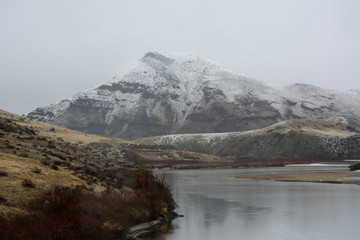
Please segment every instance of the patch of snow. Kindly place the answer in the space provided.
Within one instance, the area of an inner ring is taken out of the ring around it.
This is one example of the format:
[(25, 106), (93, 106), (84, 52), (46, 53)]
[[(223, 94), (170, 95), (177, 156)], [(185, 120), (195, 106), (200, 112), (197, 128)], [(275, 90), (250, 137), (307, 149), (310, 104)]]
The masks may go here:
[(317, 163), (313, 163), (311, 164), (295, 164), (285, 165), (288, 167), (345, 167), (349, 165), (347, 164), (331, 164)]

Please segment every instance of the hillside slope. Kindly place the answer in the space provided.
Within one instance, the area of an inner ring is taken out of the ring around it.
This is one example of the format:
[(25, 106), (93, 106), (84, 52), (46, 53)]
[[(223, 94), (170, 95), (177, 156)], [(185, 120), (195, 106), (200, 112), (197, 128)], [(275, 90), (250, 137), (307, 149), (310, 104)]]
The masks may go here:
[[(98, 169), (106, 168), (133, 167), (137, 165), (148, 167), (163, 167), (168, 166), (177, 167), (196, 166), (223, 165), (228, 163), (216, 156), (191, 152), (183, 151), (170, 146), (154, 146), (134, 143), (120, 139), (85, 133), (32, 120), (10, 113), (0, 110), (0, 120), (3, 124), (0, 127), (9, 128), (8, 131), (16, 131), (10, 134), (5, 131), (0, 137), (0, 152), (16, 155), (20, 157), (24, 156), (35, 159), (46, 164), (50, 164), (54, 161), (72, 160), (75, 167), (87, 165), (89, 167), (94, 167)], [(28, 136), (23, 135), (30, 131), (34, 135)], [(76, 148), (75, 152), (72, 148)]]
[[(164, 215), (172, 216), (175, 205), (170, 192), (163, 179), (153, 175), (150, 171), (138, 168), (126, 151), (139, 148), (137, 144), (131, 143), (118, 139), (87, 134), (42, 123), (0, 110), (0, 225), (1, 239), (95, 239), (127, 239), (126, 235), (130, 226), (144, 222), (157, 220), (164, 222)], [(169, 152), (159, 150), (159, 155)], [(153, 146), (150, 151), (158, 150)]]
[(273, 87), (240, 74), (205, 58), (189, 55), (149, 52), (135, 64), (115, 76), (110, 80), (94, 88), (82, 92), (70, 98), (49, 106), (38, 108), (27, 115), (29, 118), (85, 132), (111, 136), (126, 139), (130, 139), (176, 133), (201, 133), (239, 131), (262, 128), (283, 120), (303, 118), (316, 119), (323, 119), (342, 122), (360, 127), (360, 90), (342, 91), (330, 90), (303, 84), (295, 84), (283, 87)]
[(267, 159), (277, 158), (278, 157), (323, 160), (360, 159), (360, 129), (346, 124), (320, 120), (303, 120), (289, 120), (278, 123), (262, 129), (239, 132), (204, 134), (190, 134), (168, 135), (143, 139), (138, 141), (147, 144), (165, 144), (174, 146), (179, 149), (223, 156), (232, 156), (238, 159), (254, 158)]

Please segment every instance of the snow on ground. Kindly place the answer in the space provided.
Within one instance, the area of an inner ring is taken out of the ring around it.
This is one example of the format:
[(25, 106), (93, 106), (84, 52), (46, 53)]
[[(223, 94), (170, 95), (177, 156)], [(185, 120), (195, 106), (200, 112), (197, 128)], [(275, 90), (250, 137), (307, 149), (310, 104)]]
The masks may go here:
[(346, 167), (350, 164), (336, 164), (320, 163), (314, 163), (310, 164), (294, 164), (286, 165), (286, 167)]

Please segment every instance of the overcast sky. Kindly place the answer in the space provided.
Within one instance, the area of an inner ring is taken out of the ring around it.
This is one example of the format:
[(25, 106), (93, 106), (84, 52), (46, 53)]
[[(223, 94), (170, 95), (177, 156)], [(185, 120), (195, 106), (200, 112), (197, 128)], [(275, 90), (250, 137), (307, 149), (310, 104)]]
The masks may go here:
[(258, 80), (273, 85), (283, 85), (299, 82), (337, 90), (360, 89), (360, 0), (217, 0), (92, 0), (0, 0), (0, 108), (17, 114), (26, 114), (37, 107), (48, 105), (69, 97), (81, 91), (105, 82), (122, 69), (140, 59), (146, 52), (153, 51), (184, 53), (190, 53), (208, 58)]

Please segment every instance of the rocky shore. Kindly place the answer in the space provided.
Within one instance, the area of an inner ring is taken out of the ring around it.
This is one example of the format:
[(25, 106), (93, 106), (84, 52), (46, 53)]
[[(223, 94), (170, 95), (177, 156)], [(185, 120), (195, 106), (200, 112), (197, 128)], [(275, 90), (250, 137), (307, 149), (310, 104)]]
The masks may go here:
[(154, 232), (155, 231), (162, 228), (164, 225), (179, 217), (183, 217), (183, 215), (180, 215), (175, 212), (172, 212), (168, 214), (163, 216), (162, 216), (155, 220), (150, 222), (143, 223), (130, 227), (128, 231), (127, 238), (130, 240), (141, 240), (140, 236), (146, 233)]

